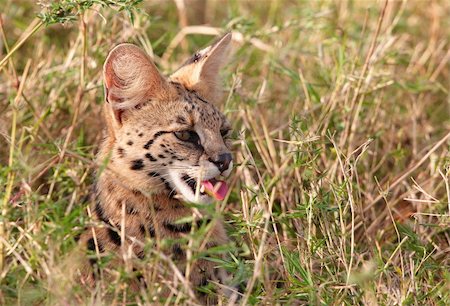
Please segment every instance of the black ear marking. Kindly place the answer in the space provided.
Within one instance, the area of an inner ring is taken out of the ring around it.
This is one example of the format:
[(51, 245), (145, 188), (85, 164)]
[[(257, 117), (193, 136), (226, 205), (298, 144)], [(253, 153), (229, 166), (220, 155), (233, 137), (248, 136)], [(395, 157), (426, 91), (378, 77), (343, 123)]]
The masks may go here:
[(197, 63), (202, 57), (202, 55), (198, 52), (197, 52), (181, 65), (183, 66), (181, 67), (192, 64), (193, 63)]

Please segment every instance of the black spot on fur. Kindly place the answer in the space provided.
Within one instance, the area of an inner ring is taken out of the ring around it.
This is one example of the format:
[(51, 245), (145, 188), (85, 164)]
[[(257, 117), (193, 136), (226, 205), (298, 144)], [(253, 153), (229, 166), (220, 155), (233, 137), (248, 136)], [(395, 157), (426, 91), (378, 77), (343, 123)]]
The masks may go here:
[[(136, 256), (140, 259), (143, 259), (145, 256), (144, 250), (139, 250), (141, 251), (136, 252)], [(138, 274), (137, 277), (140, 282), (141, 278), (143, 278), (142, 275), (143, 274)]]
[(97, 201), (95, 206), (94, 211), (99, 220), (100, 220), (106, 223), (109, 223), (109, 219), (106, 215), (104, 210), (100, 202), (101, 201)]
[(175, 259), (180, 259), (184, 257), (185, 256), (184, 252), (178, 243), (177, 243), (172, 246), (172, 251)]
[(127, 145), (132, 146), (133, 144), (133, 140), (132, 142), (131, 140), (127, 142)]
[(100, 269), (97, 263), (97, 259), (95, 258), (91, 258), (90, 257), (89, 262), (93, 270), (92, 275), (93, 279), (96, 280), (98, 275), (100, 274)]
[(139, 137), (143, 137), (144, 134), (143, 133), (139, 133), (138, 135)]
[(87, 249), (91, 251), (95, 251), (95, 243), (94, 238), (90, 238), (87, 242)]
[(169, 182), (162, 177), (160, 177), (160, 180), (164, 183), (165, 187), (165, 188), (168, 192), (169, 193), (168, 196), (169, 198), (173, 198), (176, 194), (175, 188), (174, 190), (170, 185)]
[(96, 276), (99, 272), (97, 264), (97, 260), (94, 258), (90, 258), (89, 261), (90, 265), (94, 268), (95, 267), (93, 274), (93, 278), (96, 279)]
[[(97, 258), (91, 258), (90, 257), (89, 262), (93, 269), (93, 273), (92, 275), (95, 280), (96, 276), (97, 275), (100, 273), (99, 268), (97, 264)], [(96, 251), (95, 243), (94, 238), (90, 238), (87, 242), (87, 249), (94, 252)], [(97, 244), (99, 252), (102, 253), (104, 252), (104, 248), (102, 244), (98, 241), (97, 240)]]
[(153, 162), (157, 161), (157, 159), (153, 157), (150, 153), (146, 153), (145, 156), (147, 158), (151, 161)]
[(141, 223), (139, 229), (141, 233), (141, 234), (145, 235), (146, 231), (145, 230), (145, 226), (142, 224)]
[[(150, 237), (154, 238), (156, 235), (156, 233), (153, 227), (153, 225), (150, 225), (147, 229), (148, 231), (148, 235), (149, 233)], [(139, 229), (140, 231), (143, 235), (147, 235), (147, 233), (145, 225), (141, 224), (140, 225)]]
[[(95, 242), (94, 238), (90, 238), (87, 242), (87, 249), (91, 251), (95, 251), (96, 250), (95, 246)], [(100, 253), (102, 253), (104, 252), (104, 248), (102, 244), (98, 241), (97, 240), (97, 245)]]
[(155, 237), (156, 235), (155, 231), (153, 227), (154, 226), (150, 226), (148, 229), (150, 237)]
[(164, 155), (160, 154), (159, 153), (158, 157), (164, 159), (166, 157)]
[(154, 210), (157, 211), (162, 211), (163, 210), (159, 205), (154, 203), (153, 206)]
[(180, 124), (186, 124), (186, 119), (181, 116), (177, 116), (176, 118), (176, 122)]
[(74, 238), (75, 242), (78, 242), (80, 240), (81, 234), (82, 233), (79, 233), (75, 235)]
[(163, 225), (166, 229), (172, 232), (183, 233), (187, 233), (191, 231), (191, 224), (189, 223), (173, 224), (175, 223), (164, 222)]
[(121, 244), (121, 238), (119, 234), (114, 230), (110, 228), (107, 229), (107, 230), (109, 238), (110, 238), (111, 242), (113, 242), (115, 245), (120, 246)]
[(205, 277), (204, 279), (203, 277), (198, 285), (198, 287), (203, 287), (208, 285), (208, 283), (209, 283), (207, 278)]
[(155, 172), (150, 172), (149, 171), (148, 176), (153, 177), (159, 177), (159, 173)]
[(193, 100), (190, 94), (185, 94), (184, 97), (184, 99), (187, 103), (192, 104), (193, 102)]
[(125, 156), (125, 150), (123, 148), (119, 147), (117, 150), (118, 155), (120, 158), (124, 158)]
[(197, 228), (199, 228), (203, 226), (204, 224), (205, 226), (208, 225), (211, 221), (211, 219), (210, 218), (206, 218), (204, 219), (200, 219), (196, 221)]
[(150, 140), (145, 144), (143, 148), (145, 149), (149, 149), (149, 147), (153, 144), (154, 140), (155, 139), (152, 139)]
[(143, 160), (141, 159), (136, 160), (132, 161), (132, 164), (130, 168), (132, 170), (141, 170), (144, 166)]
[(137, 215), (139, 212), (139, 210), (131, 203), (127, 201), (126, 204), (126, 213), (130, 215)]
[(163, 148), (166, 148), (166, 145), (165, 144), (161, 144), (159, 145)]
[(195, 180), (186, 174), (185, 173), (182, 177), (182, 181), (183, 179), (186, 183), (191, 189), (195, 194), (196, 189), (196, 185), (197, 185)]
[(144, 145), (144, 149), (147, 149), (148, 151), (149, 148), (154, 142), (157, 138), (164, 134), (169, 133), (171, 132), (165, 131), (160, 131), (156, 133), (155, 133), (153, 137), (154, 138), (150, 140)]
[(154, 139), (158, 138), (159, 137), (164, 134), (169, 133), (168, 131), (158, 131), (158, 132), (154, 134)]

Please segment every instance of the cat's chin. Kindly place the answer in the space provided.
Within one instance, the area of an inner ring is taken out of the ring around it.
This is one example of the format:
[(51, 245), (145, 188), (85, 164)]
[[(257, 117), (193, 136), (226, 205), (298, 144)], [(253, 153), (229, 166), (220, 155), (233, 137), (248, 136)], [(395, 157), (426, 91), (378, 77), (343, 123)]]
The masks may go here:
[(198, 204), (202, 204), (207, 205), (212, 203), (214, 199), (208, 195), (197, 196), (194, 194), (183, 194), (180, 190), (180, 194), (176, 195), (175, 198), (177, 198), (183, 202)]

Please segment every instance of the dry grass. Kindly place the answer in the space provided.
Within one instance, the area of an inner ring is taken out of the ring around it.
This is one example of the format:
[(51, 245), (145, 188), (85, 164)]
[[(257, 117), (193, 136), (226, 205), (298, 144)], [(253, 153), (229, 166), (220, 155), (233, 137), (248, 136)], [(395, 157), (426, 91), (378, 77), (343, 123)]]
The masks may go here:
[[(90, 221), (86, 208), (94, 170), (99, 167), (91, 161), (101, 137), (102, 124), (99, 120), (103, 98), (101, 67), (108, 50), (118, 42), (129, 41), (145, 48), (164, 72), (171, 72), (191, 53), (225, 31), (234, 32), (236, 52), (223, 73), (228, 95), (223, 108), (234, 124), (236, 169), (232, 181), (232, 192), (226, 201), (215, 206), (228, 224), (234, 244), (218, 251), (231, 254), (228, 261), (219, 263), (235, 274), (235, 283), (242, 286), (241, 304), (377, 304), (450, 305), (450, 188), (449, 184), (450, 156), (449, 68), (450, 6), (448, 1), (364, 1), (344, 2), (310, 1), (297, 3), (293, 1), (149, 1), (135, 6), (134, 1), (61, 1), (57, 10), (46, 1), (40, 7), (32, 1), (1, 0), (0, 76), (0, 163), (1, 206), (0, 235), (0, 304), (104, 304), (156, 304), (161, 287), (172, 289), (171, 304), (193, 304), (181, 273), (148, 242), (149, 255), (141, 264), (146, 280), (160, 279), (138, 295), (129, 293), (126, 285), (130, 275), (125, 268), (106, 272), (113, 276), (113, 282), (102, 282), (94, 291), (87, 291), (71, 279), (75, 238)], [(205, 231), (189, 237), (191, 246), (197, 245)]]

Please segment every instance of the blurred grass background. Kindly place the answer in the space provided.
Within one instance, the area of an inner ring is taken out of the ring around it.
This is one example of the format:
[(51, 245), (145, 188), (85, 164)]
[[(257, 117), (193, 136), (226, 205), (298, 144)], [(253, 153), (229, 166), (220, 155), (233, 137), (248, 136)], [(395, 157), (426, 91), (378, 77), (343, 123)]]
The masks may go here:
[[(226, 221), (234, 244), (221, 251), (230, 254), (229, 259), (219, 263), (235, 275), (234, 283), (242, 286), (242, 304), (411, 305), (450, 305), (450, 219), (449, 154), (450, 120), (449, 77), (450, 1), (192, 1), (78, 0), (46, 1), (0, 0), (1, 11), (0, 68), (0, 204), (0, 305), (67, 304), (192, 304), (182, 285), (174, 283), (172, 275), (159, 272), (167, 281), (134, 295), (126, 287), (128, 276), (125, 270), (110, 271), (115, 280), (87, 292), (71, 276), (71, 255), (76, 245), (75, 238), (90, 221), (86, 208), (96, 166), (92, 160), (102, 136), (101, 107), (103, 100), (101, 69), (106, 53), (119, 42), (134, 42), (152, 55), (160, 70), (170, 73), (190, 55), (226, 31), (233, 31), (235, 52), (222, 72), (227, 95), (222, 108), (233, 123), (235, 138), (234, 152), (237, 165), (232, 180), (232, 192), (226, 202), (217, 204), (216, 208)], [(151, 253), (141, 266), (145, 272), (160, 264), (158, 254)], [(175, 292), (170, 301), (159, 300), (158, 289), (167, 285)]]

